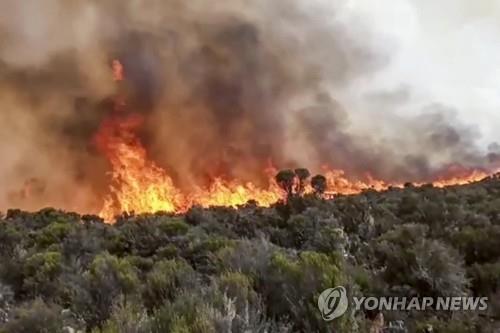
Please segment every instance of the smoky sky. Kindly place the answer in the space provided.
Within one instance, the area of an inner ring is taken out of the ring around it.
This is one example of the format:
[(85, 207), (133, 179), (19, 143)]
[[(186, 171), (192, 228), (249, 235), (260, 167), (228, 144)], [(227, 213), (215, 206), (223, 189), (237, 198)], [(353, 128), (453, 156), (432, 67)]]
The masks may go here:
[[(215, 3), (208, 1), (153, 0), (147, 2), (108, 0), (101, 1), (59, 0), (2, 0), (0, 5), (0, 118), (4, 127), (0, 149), (3, 161), (0, 171), (0, 181), (4, 186), (0, 206), (11, 205), (10, 191), (18, 189), (29, 179), (41, 179), (47, 190), (44, 200), (28, 203), (29, 208), (47, 204), (72, 208), (93, 207), (95, 194), (105, 191), (109, 166), (92, 145), (92, 137), (112, 109), (113, 95), (122, 94), (127, 98), (127, 112), (143, 114), (145, 122), (139, 134), (153, 160), (168, 170), (180, 187), (198, 184), (215, 175), (262, 182), (263, 169), (271, 163), (278, 167), (307, 167), (316, 172), (324, 165), (343, 169), (355, 179), (369, 175), (391, 181), (428, 180), (451, 165), (492, 170), (498, 162), (496, 145), (491, 143), (489, 151), (480, 145), (481, 129), (457, 116), (458, 107), (439, 100), (420, 102), (417, 114), (405, 115), (393, 110), (404, 110), (419, 97), (413, 86), (375, 87), (356, 94), (356, 85), (375, 78), (391, 66), (395, 57), (390, 47), (381, 47), (376, 43), (369, 20), (345, 18), (350, 4), (345, 1), (256, 0), (251, 2), (240, 0)], [(126, 81), (118, 84), (112, 80), (110, 64), (113, 59), (119, 59), (124, 66)]]

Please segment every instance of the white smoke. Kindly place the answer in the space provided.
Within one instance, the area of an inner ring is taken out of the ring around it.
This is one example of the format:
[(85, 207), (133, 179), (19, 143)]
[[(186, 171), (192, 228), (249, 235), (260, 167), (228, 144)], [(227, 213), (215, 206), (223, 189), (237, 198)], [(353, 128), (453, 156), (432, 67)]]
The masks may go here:
[[(370, 26), (373, 35), (367, 42), (390, 55), (390, 60), (385, 67), (374, 75), (352, 83), (344, 93), (343, 102), (357, 110), (354, 114), (359, 116), (360, 122), (367, 119), (385, 119), (387, 114), (403, 116), (418, 114), (429, 105), (438, 103), (454, 111), (461, 122), (470, 126), (476, 126), (481, 135), (480, 146), (486, 148), (489, 143), (500, 140), (500, 134), (497, 129), (500, 118), (500, 2), (496, 0), (471, 1), (467, 0), (382, 0), (378, 1), (362, 0), (350, 0), (344, 8), (346, 22), (354, 23), (358, 20)], [(387, 97), (387, 103), (380, 103), (375, 97)], [(370, 125), (385, 126), (378, 122), (374, 124), (370, 120)]]

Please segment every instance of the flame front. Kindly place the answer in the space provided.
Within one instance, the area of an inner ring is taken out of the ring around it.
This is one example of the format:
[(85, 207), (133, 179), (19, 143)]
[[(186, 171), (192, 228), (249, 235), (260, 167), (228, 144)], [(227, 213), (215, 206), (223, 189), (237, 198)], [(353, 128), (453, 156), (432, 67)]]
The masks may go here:
[[(122, 213), (142, 213), (162, 211), (179, 213), (184, 212), (195, 204), (205, 207), (214, 206), (236, 206), (244, 204), (252, 200), (261, 206), (268, 206), (276, 202), (283, 197), (282, 191), (273, 180), (271, 175), (268, 189), (262, 189), (250, 182), (244, 183), (235, 180), (227, 181), (220, 178), (214, 178), (208, 187), (195, 187), (188, 193), (183, 193), (175, 186), (173, 181), (166, 171), (148, 158), (146, 150), (136, 133), (143, 123), (142, 117), (126, 112), (124, 98), (119, 93), (114, 99), (114, 112), (104, 120), (95, 138), (95, 144), (103, 155), (107, 158), (111, 165), (112, 184), (110, 190), (110, 194), (105, 198), (104, 203), (99, 215), (109, 222), (116, 215)], [(117, 60), (113, 60), (112, 67), (114, 80), (118, 82), (124, 80), (124, 70), (122, 64)]]
[(142, 213), (162, 211), (180, 213), (185, 211), (195, 204), (205, 207), (214, 206), (238, 206), (253, 200), (260, 206), (268, 206), (278, 201), (282, 196), (282, 191), (274, 182), (270, 182), (269, 189), (261, 189), (249, 182), (243, 183), (236, 181), (226, 181), (220, 178), (215, 178), (208, 187), (196, 187), (189, 193), (183, 193), (175, 186), (173, 181), (166, 171), (148, 159), (146, 152), (135, 132), (142, 119), (132, 116), (126, 117), (118, 115), (109, 119), (103, 123), (96, 139), (97, 145), (109, 160), (112, 168), (112, 179), (111, 194), (106, 198), (100, 216), (110, 222), (114, 216), (123, 212), (132, 213)]
[[(258, 205), (267, 207), (284, 198), (284, 193), (274, 180), (276, 169), (264, 170), (269, 184), (267, 188), (261, 188), (250, 182), (244, 182), (216, 177), (211, 180), (207, 186), (196, 186), (188, 191), (178, 188), (167, 171), (148, 158), (148, 155), (137, 134), (144, 121), (141, 116), (126, 111), (125, 97), (118, 93), (114, 101), (114, 111), (103, 121), (95, 139), (95, 143), (99, 150), (108, 160), (112, 168), (111, 175), (112, 184), (99, 215), (107, 221), (111, 221), (116, 215), (123, 213), (147, 213), (160, 211), (176, 213), (183, 213), (195, 204), (203, 207), (218, 206), (234, 207), (253, 201)], [(327, 180), (327, 195), (338, 194), (355, 194), (367, 189), (384, 190), (392, 186), (403, 186), (400, 184), (389, 184), (383, 181), (374, 179), (368, 175), (365, 181), (352, 181), (340, 170), (325, 168), (323, 172)], [(449, 174), (460, 174), (460, 176), (442, 177), (433, 183), (436, 187), (441, 187), (477, 181), (489, 175), (485, 172), (474, 170), (460, 173), (450, 170)], [(112, 64), (113, 78), (118, 84), (124, 80), (124, 67), (117, 59)], [(305, 192), (312, 192), (312, 188), (308, 185)]]
[(111, 193), (105, 200), (104, 207), (99, 215), (108, 220), (118, 213), (123, 212), (135, 212), (140, 213), (158, 211), (175, 212), (185, 208), (185, 201), (174, 185), (172, 180), (163, 169), (147, 159), (146, 151), (133, 131), (141, 122), (140, 118), (118, 116), (104, 121), (96, 138), (98, 145), (110, 162), (112, 167), (112, 180)]

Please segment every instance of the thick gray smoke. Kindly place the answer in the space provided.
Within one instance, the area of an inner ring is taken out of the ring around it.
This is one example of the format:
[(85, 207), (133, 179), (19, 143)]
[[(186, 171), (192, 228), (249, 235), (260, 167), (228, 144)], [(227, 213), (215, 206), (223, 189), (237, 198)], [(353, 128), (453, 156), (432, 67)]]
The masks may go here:
[[(143, 114), (146, 122), (141, 135), (153, 159), (171, 172), (178, 184), (189, 186), (215, 174), (256, 180), (270, 161), (278, 167), (303, 165), (317, 171), (322, 164), (343, 169), (353, 177), (372, 176), (393, 181), (428, 180), (454, 165), (492, 169), (498, 160), (498, 146), (492, 143), (489, 153), (479, 145), (480, 129), (464, 124), (453, 106), (439, 100), (419, 103), (418, 111), (406, 115), (395, 111), (415, 107), (419, 92), (412, 86), (366, 88), (366, 82), (380, 79), (380, 74), (393, 65), (393, 52), (373, 30), (374, 22), (364, 19), (363, 12), (350, 1), (256, 0), (252, 1), (236, 0), (219, 3), (206, 0), (95, 1), (71, 0), (1, 0), (0, 5), (0, 118), (2, 125), (0, 151), (3, 163), (0, 167), (0, 207), (21, 204), (29, 209), (48, 204), (81, 210), (97, 207), (91, 199), (105, 187), (107, 165), (92, 146), (92, 137), (110, 108), (110, 97), (117, 92), (110, 71), (111, 60), (117, 58), (124, 64), (129, 110)], [(24, 184), (43, 192), (43, 200), (30, 198), (29, 194), (19, 190)]]

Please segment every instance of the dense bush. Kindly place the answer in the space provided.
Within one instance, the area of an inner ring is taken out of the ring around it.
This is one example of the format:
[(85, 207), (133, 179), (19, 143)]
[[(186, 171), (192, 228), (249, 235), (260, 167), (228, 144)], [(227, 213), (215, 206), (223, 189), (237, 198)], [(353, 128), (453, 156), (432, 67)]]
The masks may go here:
[[(500, 318), (500, 265), (500, 182), (493, 178), (478, 183), (441, 189), (432, 186), (396, 188), (380, 193), (370, 190), (355, 196), (339, 196), (332, 200), (323, 200), (323, 178), (314, 177), (316, 193), (304, 195), (304, 183), (309, 176), (306, 170), (298, 169), (280, 173), (279, 182), (289, 193), (288, 199), (269, 208), (257, 207), (254, 202), (237, 209), (215, 207), (207, 209), (195, 207), (181, 217), (167, 214), (123, 215), (111, 226), (95, 216), (81, 216), (48, 208), (34, 214), (12, 209), (0, 218), (0, 332), (104, 332), (108, 333), (185, 332), (193, 333), (218, 332), (272, 333), (303, 332), (363, 332), (378, 326), (395, 327), (396, 320), (403, 320), (406, 332), (424, 332), (432, 327), (435, 332), (493, 332)], [(492, 305), (487, 312), (455, 315), (447, 312), (369, 313), (349, 313), (329, 323), (324, 322), (317, 307), (318, 296), (325, 288), (346, 285), (351, 294), (365, 295), (440, 296), (455, 295), (488, 296)], [(293, 177), (299, 177), (299, 182), (292, 182)]]

